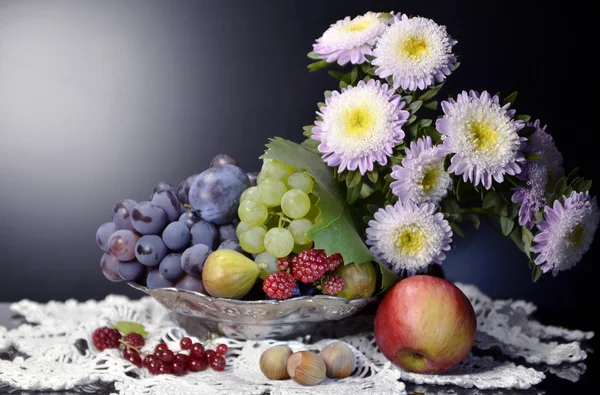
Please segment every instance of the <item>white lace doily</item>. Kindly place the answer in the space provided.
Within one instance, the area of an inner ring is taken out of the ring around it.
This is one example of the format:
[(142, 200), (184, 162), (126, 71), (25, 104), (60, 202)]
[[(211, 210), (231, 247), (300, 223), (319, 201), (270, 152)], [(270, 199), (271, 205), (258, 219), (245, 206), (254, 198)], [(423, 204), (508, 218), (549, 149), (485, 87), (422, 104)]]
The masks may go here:
[[(129, 395), (176, 394), (262, 394), (281, 395), (306, 393), (317, 394), (406, 394), (405, 383), (447, 385), (479, 389), (527, 389), (541, 382), (547, 372), (575, 382), (586, 369), (581, 362), (587, 356), (580, 343), (592, 337), (593, 333), (542, 325), (530, 317), (537, 307), (524, 301), (492, 300), (473, 286), (457, 284), (472, 302), (478, 318), (478, 333), (474, 352), (456, 367), (441, 375), (426, 375), (407, 372), (396, 367), (384, 358), (376, 346), (372, 332), (364, 330), (365, 320), (355, 319), (344, 323), (344, 329), (355, 328), (353, 335), (336, 335), (334, 326), (328, 337), (341, 339), (352, 347), (357, 357), (357, 368), (351, 377), (341, 380), (326, 380), (318, 386), (308, 388), (298, 385), (291, 380), (274, 382), (264, 378), (257, 363), (262, 352), (277, 341), (238, 341), (224, 338), (216, 340), (230, 345), (225, 372), (206, 371), (179, 377), (169, 375), (153, 376), (125, 361), (117, 350), (98, 351), (87, 346), (91, 333), (95, 328), (123, 320), (143, 323), (150, 334), (142, 351), (149, 351), (162, 339), (174, 349), (183, 333), (170, 319), (168, 311), (148, 296), (134, 301), (122, 296), (109, 296), (103, 301), (34, 303), (26, 300), (13, 304), (10, 308), (29, 322), (9, 331), (0, 326), (0, 389), (40, 390), (53, 391), (74, 389), (91, 393), (113, 383), (115, 393)], [(328, 339), (313, 344), (287, 342), (293, 350), (318, 350), (332, 340)]]

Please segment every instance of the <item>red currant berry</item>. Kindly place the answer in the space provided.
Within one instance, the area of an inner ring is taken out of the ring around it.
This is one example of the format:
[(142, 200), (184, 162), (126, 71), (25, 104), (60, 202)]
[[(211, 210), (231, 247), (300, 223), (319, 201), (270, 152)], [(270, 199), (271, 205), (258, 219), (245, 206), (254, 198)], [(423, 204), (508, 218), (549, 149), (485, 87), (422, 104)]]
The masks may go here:
[(188, 355), (184, 354), (176, 354), (175, 357), (175, 361), (177, 361), (182, 362), (187, 364), (190, 359), (190, 358)]
[(158, 366), (158, 374), (171, 374), (172, 372), (171, 366), (170, 364), (162, 363)]
[(165, 350), (167, 351), (163, 351), (160, 357), (161, 361), (168, 364), (172, 362), (173, 361), (175, 357), (174, 353), (170, 350)]
[(184, 375), (187, 373), (187, 364), (184, 362), (175, 360), (171, 365), (172, 373), (179, 376)]
[(226, 362), (225, 358), (219, 355), (217, 355), (210, 361), (210, 365), (213, 370), (218, 371), (222, 371), (224, 370), (226, 366)]
[(225, 344), (219, 344), (216, 349), (216, 353), (222, 356), (224, 356), (227, 354), (228, 350), (228, 346)]
[(188, 367), (189, 371), (193, 372), (197, 372), (206, 370), (208, 366), (206, 358), (202, 358), (196, 359), (195, 358), (190, 360), (188, 363)]
[(142, 367), (142, 362), (141, 358), (137, 352), (133, 353), (129, 353), (127, 358), (126, 359), (130, 362), (138, 367)]
[(209, 363), (217, 355), (215, 351), (213, 350), (207, 350), (206, 353), (206, 357)]
[(192, 346), (193, 342), (192, 341), (189, 337), (185, 337), (180, 340), (180, 347), (184, 350), (189, 350)]
[(205, 355), (205, 350), (204, 346), (200, 343), (195, 343), (191, 346), (190, 353), (190, 357), (200, 359), (204, 357)]
[(143, 362), (143, 366), (149, 368), (151, 362), (155, 362), (159, 360), (153, 355), (148, 355), (144, 357)]
[(165, 343), (159, 343), (155, 348), (155, 353), (159, 351), (163, 351), (168, 350), (168, 345)]

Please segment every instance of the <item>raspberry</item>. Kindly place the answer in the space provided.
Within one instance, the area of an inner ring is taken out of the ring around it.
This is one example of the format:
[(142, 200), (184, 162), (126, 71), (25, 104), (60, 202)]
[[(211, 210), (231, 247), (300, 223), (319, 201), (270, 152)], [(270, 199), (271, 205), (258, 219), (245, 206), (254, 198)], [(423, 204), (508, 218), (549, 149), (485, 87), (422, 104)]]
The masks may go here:
[(121, 335), (118, 330), (106, 327), (102, 327), (95, 330), (92, 335), (92, 341), (95, 347), (100, 351), (109, 348), (119, 348), (120, 343)]
[(124, 336), (121, 340), (121, 341), (126, 347), (127, 348), (131, 347), (134, 348), (139, 349), (145, 345), (144, 337), (137, 333), (129, 333), (128, 335)]
[(321, 284), (322, 288), (322, 292), (327, 295), (335, 295), (342, 291), (344, 284), (344, 279), (337, 275), (328, 275), (323, 278)]
[(289, 267), (290, 265), (290, 261), (287, 257), (277, 258), (277, 267), (278, 267), (280, 271), (286, 271)]
[(329, 265), (328, 271), (333, 271), (339, 266), (344, 263), (343, 262), (343, 258), (341, 254), (337, 253), (333, 254), (327, 258)]
[(295, 279), (305, 283), (310, 283), (315, 281), (322, 277), (326, 273), (329, 268), (329, 263), (326, 255), (323, 250), (309, 249), (303, 251), (294, 258), (292, 264), (292, 273)]
[(294, 277), (290, 274), (286, 272), (281, 271), (281, 272), (272, 273), (264, 280), (263, 285), (263, 290), (267, 296), (277, 299), (287, 299), (291, 297), (294, 291), (296, 284)]

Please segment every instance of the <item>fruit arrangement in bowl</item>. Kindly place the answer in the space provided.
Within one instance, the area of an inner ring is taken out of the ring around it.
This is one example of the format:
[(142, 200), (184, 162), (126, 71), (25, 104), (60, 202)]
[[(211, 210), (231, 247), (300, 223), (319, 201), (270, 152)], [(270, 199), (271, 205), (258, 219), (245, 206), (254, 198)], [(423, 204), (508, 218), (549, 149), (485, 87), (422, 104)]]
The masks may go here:
[(112, 221), (101, 225), (96, 232), (97, 245), (104, 251), (100, 264), (103, 273), (110, 281), (126, 281), (133, 287), (150, 295), (176, 314), (182, 326), (194, 332), (205, 329), (237, 338), (278, 338), (308, 333), (319, 322), (344, 318), (357, 312), (372, 300), (378, 281), (376, 266), (369, 262), (345, 265), (342, 255), (336, 252), (328, 254), (322, 249), (317, 249), (308, 234), (319, 214), (312, 191), (315, 180), (303, 171), (281, 161), (265, 159), (260, 173), (245, 173), (230, 156), (220, 154), (212, 160), (208, 169), (187, 178), (175, 188), (162, 181), (154, 185), (149, 201), (121, 200), (112, 209)]

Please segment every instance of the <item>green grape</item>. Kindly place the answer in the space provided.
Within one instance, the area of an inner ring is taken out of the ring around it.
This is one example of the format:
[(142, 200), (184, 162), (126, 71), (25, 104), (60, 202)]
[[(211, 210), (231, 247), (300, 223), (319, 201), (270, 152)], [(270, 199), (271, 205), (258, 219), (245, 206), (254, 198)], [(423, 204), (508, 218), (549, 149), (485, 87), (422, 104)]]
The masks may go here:
[(279, 271), (277, 264), (277, 258), (274, 257), (267, 252), (260, 252), (255, 258), (255, 263), (259, 266), (260, 272), (259, 277), (264, 280), (267, 276), (275, 272)]
[(240, 239), (242, 233), (243, 233), (247, 230), (251, 229), (253, 226), (250, 225), (243, 222), (241, 222), (237, 225), (236, 230), (236, 234), (239, 240), (239, 237)]
[(314, 183), (312, 177), (305, 173), (298, 172), (291, 175), (287, 181), (287, 185), (289, 189), (298, 189), (306, 193), (306, 194), (310, 194), (313, 188)]
[(311, 203), (310, 199), (308, 195), (302, 191), (297, 189), (292, 189), (284, 194), (281, 200), (281, 208), (285, 215), (291, 218), (295, 219), (304, 217), (309, 211), (311, 207)]
[(252, 226), (256, 226), (260, 225), (264, 223), (268, 216), (268, 210), (266, 206), (259, 201), (251, 199), (240, 202), (238, 209), (238, 215), (241, 221), (247, 224)]
[(295, 171), (294, 167), (283, 162), (276, 160), (268, 159), (264, 159), (260, 174), (263, 174), (262, 178), (271, 178), (279, 180), (285, 183), (288, 179)]
[(288, 191), (284, 183), (275, 179), (268, 178), (261, 183), (258, 187), (258, 194), (259, 198), (263, 203), (269, 207), (275, 207), (280, 205), (282, 197)]
[(302, 219), (295, 219), (289, 224), (288, 229), (292, 235), (295, 243), (303, 245), (313, 241), (305, 234), (314, 224), (309, 220), (304, 218)]
[(240, 201), (243, 201), (253, 199), (258, 200), (258, 189), (256, 186), (252, 186), (244, 191), (240, 197)]
[(279, 228), (273, 228), (268, 231), (264, 238), (264, 245), (268, 253), (277, 258), (281, 257), (285, 257), (291, 253), (294, 246), (294, 240), (292, 235), (287, 229)]
[(254, 254), (259, 253), (265, 250), (264, 240), (265, 238), (265, 234), (267, 233), (263, 227), (257, 226), (250, 229), (242, 233), (240, 239), (239, 238), (240, 245), (246, 252)]

